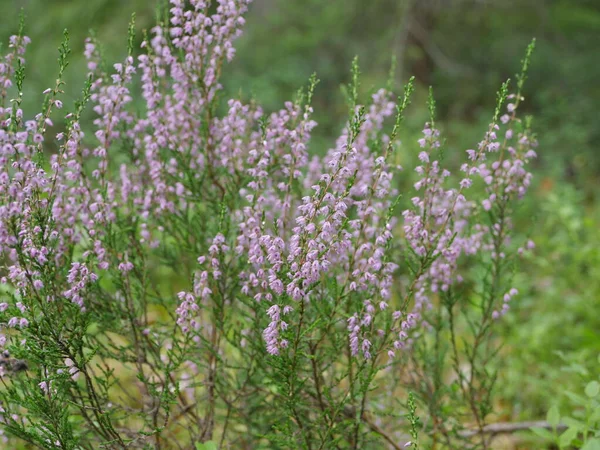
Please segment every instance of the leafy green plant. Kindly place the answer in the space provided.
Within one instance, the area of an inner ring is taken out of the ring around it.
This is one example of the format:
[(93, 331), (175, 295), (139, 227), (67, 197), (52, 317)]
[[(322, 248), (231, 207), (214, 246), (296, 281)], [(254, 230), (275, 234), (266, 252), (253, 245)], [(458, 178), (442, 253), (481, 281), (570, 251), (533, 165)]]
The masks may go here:
[(566, 371), (587, 376), (588, 380), (584, 385), (582, 394), (566, 390), (563, 395), (568, 399), (569, 414), (562, 415), (557, 405), (552, 406), (547, 414), (547, 421), (550, 426), (550, 430), (539, 427), (533, 427), (532, 432), (538, 436), (557, 445), (559, 449), (577, 448), (584, 450), (595, 450), (600, 449), (600, 379), (590, 379), (590, 373), (576, 363), (565, 367)]

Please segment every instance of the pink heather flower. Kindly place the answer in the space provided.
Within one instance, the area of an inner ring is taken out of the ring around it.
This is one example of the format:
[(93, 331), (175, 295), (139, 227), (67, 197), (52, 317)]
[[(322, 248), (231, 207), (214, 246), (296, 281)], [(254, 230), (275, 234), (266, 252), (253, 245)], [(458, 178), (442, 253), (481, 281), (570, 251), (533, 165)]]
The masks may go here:
[(64, 362), (66, 367), (69, 369), (69, 373), (74, 381), (78, 379), (80, 374), (79, 370), (76, 366), (72, 359), (68, 358), (66, 358)]
[(124, 273), (126, 273), (132, 270), (133, 270), (134, 267), (132, 263), (128, 261), (125, 262), (121, 263), (120, 263), (118, 267), (118, 269)]
[[(533, 179), (526, 166), (536, 155), (536, 141), (517, 124), (517, 101), (510, 103), (498, 123), (491, 123), (479, 143), (460, 155), (463, 163), (453, 175), (440, 156), (441, 138), (433, 123), (426, 123), (420, 136), (414, 185), (400, 194), (393, 153), (398, 137), (387, 133), (397, 107), (391, 91), (379, 90), (354, 111), (359, 119), (347, 124), (325, 154), (313, 157), (309, 151), (314, 126), (311, 105), (287, 102), (271, 114), (234, 98), (220, 105), (224, 91), (220, 80), (222, 68), (235, 56), (234, 41), (240, 34), (249, 0), (220, 0), (209, 7), (203, 0), (171, 0), (169, 21), (150, 30), (139, 58), (128, 57), (104, 70), (97, 45), (90, 39), (85, 42), (84, 54), (89, 72), (92, 125), (84, 130), (78, 112), (66, 114), (65, 130), (56, 135), (56, 149), (46, 144), (54, 116), (44, 111), (30, 118), (16, 103), (0, 106), (0, 249), (6, 268), (2, 282), (14, 290), (16, 300), (0, 304), (1, 313), (11, 309), (8, 334), (24, 345), (25, 327), (44, 319), (31, 301), (47, 300), (43, 307), (60, 308), (66, 322), (102, 311), (116, 318), (134, 316), (120, 332), (130, 333), (142, 348), (158, 348), (156, 360), (171, 368), (170, 354), (185, 350), (197, 355), (230, 356), (225, 347), (240, 329), (239, 346), (253, 351), (256, 325), (260, 324), (264, 348), (269, 355), (286, 357), (298, 352), (292, 336), (300, 336), (317, 312), (332, 310), (333, 330), (345, 319), (344, 336), (350, 356), (373, 364), (407, 350), (430, 328), (428, 311), (467, 277), (463, 270), (465, 258), (488, 261), (508, 258), (510, 221), (496, 217), (512, 201), (524, 197)], [(15, 55), (23, 55), (28, 40), (14, 36), (10, 53), (0, 59), (0, 87), (10, 88), (15, 77)], [(182, 371), (172, 368), (185, 395), (194, 399), (194, 385), (211, 382), (187, 360)], [(172, 262), (180, 292), (156, 292), (153, 277), (161, 273), (163, 261)], [(146, 300), (159, 310), (173, 300), (177, 333), (152, 320), (166, 313), (143, 315)], [(492, 318), (498, 319), (507, 313), (517, 290), (513, 288), (494, 300)], [(75, 381), (81, 374), (76, 362), (68, 358), (50, 365)], [(50, 88), (44, 91), (50, 110), (64, 107)], [(408, 255), (412, 270), (398, 270), (400, 252)], [(221, 319), (240, 328), (224, 334), (219, 328)], [(394, 211), (399, 194), (408, 200), (404, 211)], [(55, 149), (47, 162), (40, 165), (38, 155)], [(38, 385), (48, 395), (50, 380)], [(140, 88), (142, 105), (133, 97)], [(5, 346), (7, 337), (0, 334), (0, 346)], [(115, 235), (124, 239), (115, 246)]]
[(49, 383), (45, 381), (43, 381), (38, 384), (38, 385), (40, 388), (44, 393), (44, 394), (48, 394), (49, 392)]

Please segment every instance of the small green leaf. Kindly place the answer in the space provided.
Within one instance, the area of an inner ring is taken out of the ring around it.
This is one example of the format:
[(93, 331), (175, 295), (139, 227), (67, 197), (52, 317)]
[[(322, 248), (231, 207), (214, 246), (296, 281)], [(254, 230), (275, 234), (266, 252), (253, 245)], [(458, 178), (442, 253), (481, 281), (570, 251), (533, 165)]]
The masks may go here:
[(579, 406), (584, 406), (588, 403), (586, 398), (584, 398), (584, 397), (569, 391), (564, 391), (565, 395), (575, 404)]
[(558, 407), (559, 406), (553, 405), (550, 409), (547, 414), (547, 421), (554, 429), (559, 424), (560, 420), (560, 413)]
[(208, 442), (201, 443), (197, 442), (195, 445), (196, 450), (217, 450), (217, 443), (213, 441), (206, 441)]
[(572, 363), (571, 365), (562, 369), (563, 371), (572, 373), (576, 373), (585, 377), (589, 376), (589, 372), (585, 367), (580, 364), (576, 363)]
[(596, 406), (590, 416), (590, 420), (593, 422), (599, 422), (600, 420), (600, 406)]
[(555, 438), (553, 434), (549, 431), (546, 429), (538, 427), (533, 427), (532, 426), (531, 431), (538, 436), (548, 440), (554, 440)]
[(585, 428), (585, 424), (581, 421), (571, 417), (562, 417), (562, 423), (569, 427), (573, 427), (581, 429)]
[(597, 396), (600, 392), (600, 385), (597, 381), (593, 381), (589, 383), (588, 383), (585, 388), (585, 393), (589, 398), (593, 398)]
[(579, 433), (579, 429), (576, 427), (571, 427), (561, 434), (559, 438), (559, 445), (561, 448), (564, 447), (568, 447), (571, 443), (577, 436)]
[(594, 438), (590, 440), (580, 449), (583, 450), (600, 450), (600, 439), (596, 438)]

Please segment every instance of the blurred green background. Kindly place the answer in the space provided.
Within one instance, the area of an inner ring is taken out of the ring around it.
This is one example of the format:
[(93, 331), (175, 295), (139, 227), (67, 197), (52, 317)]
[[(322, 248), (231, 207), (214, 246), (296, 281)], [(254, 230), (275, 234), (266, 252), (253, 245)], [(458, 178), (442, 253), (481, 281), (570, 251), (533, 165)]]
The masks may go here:
[[(244, 34), (237, 42), (238, 56), (225, 72), (223, 83), (229, 96), (255, 97), (268, 111), (280, 108), (315, 71), (321, 81), (314, 98), (318, 127), (311, 151), (320, 153), (333, 143), (347, 112), (340, 86), (347, 81), (352, 56), (358, 55), (361, 67), (363, 98), (374, 88), (386, 86), (392, 55), (397, 59), (396, 87), (414, 73), (420, 86), (413, 102), (404, 141), (414, 141), (426, 116), (425, 100), (428, 85), (433, 85), (448, 154), (457, 154), (479, 141), (491, 116), (496, 91), (502, 81), (516, 73), (528, 42), (535, 36), (537, 44), (525, 89), (525, 113), (532, 114), (540, 143), (532, 195), (519, 212), (519, 230), (537, 242), (535, 255), (526, 259), (516, 279), (522, 295), (502, 326), (505, 364), (499, 389), (500, 420), (543, 419), (548, 408), (556, 402), (564, 409), (572, 408), (564, 391), (581, 391), (582, 382), (598, 377), (600, 346), (600, 115), (600, 0), (253, 0)], [(78, 97), (86, 73), (82, 57), (84, 39), (94, 28), (109, 62), (121, 60), (126, 54), (127, 24), (133, 11), (137, 13), (137, 30), (148, 29), (156, 22), (157, 1), (151, 0), (0, 0), (0, 42), (17, 30), (19, 9), (25, 8), (27, 34), (34, 40), (27, 57), (25, 109), (33, 114), (39, 106), (43, 90), (52, 85), (57, 71), (56, 59), (63, 28), (69, 29), (73, 51), (66, 86), (67, 105)]]

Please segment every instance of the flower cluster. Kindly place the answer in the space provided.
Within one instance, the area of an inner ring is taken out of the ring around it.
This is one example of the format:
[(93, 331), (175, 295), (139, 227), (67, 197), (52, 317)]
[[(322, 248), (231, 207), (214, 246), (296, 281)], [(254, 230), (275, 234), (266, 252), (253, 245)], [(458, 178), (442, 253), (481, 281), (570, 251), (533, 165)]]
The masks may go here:
[[(44, 110), (27, 121), (21, 108), (24, 54), (28, 39), (22, 33), (11, 38), (8, 54), (0, 62), (0, 251), (3, 261), (0, 347), (11, 347), (37, 364), (27, 375), (38, 403), (0, 393), (2, 419), (13, 434), (60, 448), (81, 448), (66, 445), (98, 434), (98, 442), (125, 444), (131, 435), (120, 431), (121, 412), (139, 404), (140, 440), (160, 442), (175, 417), (190, 416), (190, 442), (211, 440), (217, 414), (225, 410), (224, 437), (231, 413), (241, 421), (252, 412), (251, 402), (263, 389), (247, 387), (258, 378), (281, 383), (269, 395), (286, 395), (286, 415), (299, 427), (304, 413), (289, 405), (299, 398), (319, 403), (322, 418), (331, 417), (331, 426), (350, 398), (354, 409), (382, 364), (393, 364), (428, 330), (427, 313), (469, 275), (469, 258), (492, 263), (491, 275), (498, 278), (510, 251), (510, 205), (525, 194), (532, 178), (525, 165), (536, 156), (534, 136), (516, 114), (522, 97), (501, 92), (499, 107), (508, 96), (507, 114), (495, 117), (475, 150), (468, 150), (458, 178), (440, 157), (440, 133), (431, 117), (417, 143), (399, 143), (398, 135), (413, 86), (411, 80), (398, 100), (388, 89), (374, 92), (363, 106), (358, 103), (358, 68), (353, 75), (348, 120), (334, 146), (320, 157), (308, 151), (315, 124), (311, 102), (317, 79), (296, 100), (269, 114), (253, 102), (231, 99), (221, 117), (221, 70), (235, 56), (233, 42), (240, 34), (249, 0), (188, 1), (171, 0), (169, 22), (155, 26), (142, 43), (142, 55), (135, 56), (132, 25), (128, 57), (105, 72), (96, 41), (85, 41), (88, 81), (74, 111), (63, 116), (64, 130), (51, 137), (52, 119), (60, 111), (67, 42), (61, 47), (60, 74), (55, 86), (45, 91)], [(7, 423), (8, 411), (34, 410), (44, 404), (55, 423), (70, 423), (66, 416), (78, 410), (90, 429), (80, 433), (70, 427), (32, 430), (16, 419)], [(141, 399), (114, 406), (114, 361), (136, 372)], [(419, 153), (413, 193), (399, 192), (399, 178), (415, 176), (392, 163), (394, 152), (414, 149)], [(506, 314), (517, 289), (502, 286), (489, 293), (490, 319)], [(206, 407), (186, 402), (200, 392), (207, 398)], [(88, 102), (95, 116), (89, 125), (81, 117)], [(309, 372), (313, 386), (303, 391)], [(57, 150), (48, 155), (53, 139)]]

